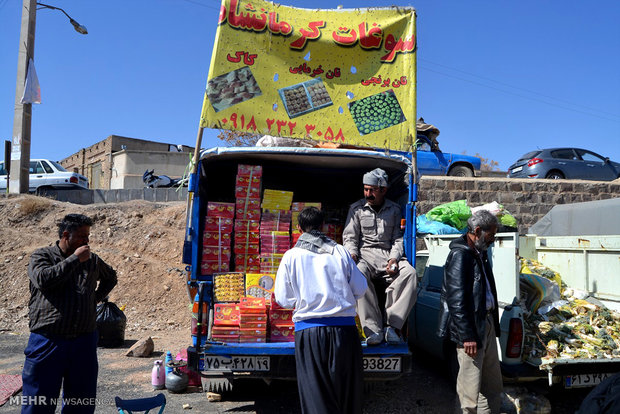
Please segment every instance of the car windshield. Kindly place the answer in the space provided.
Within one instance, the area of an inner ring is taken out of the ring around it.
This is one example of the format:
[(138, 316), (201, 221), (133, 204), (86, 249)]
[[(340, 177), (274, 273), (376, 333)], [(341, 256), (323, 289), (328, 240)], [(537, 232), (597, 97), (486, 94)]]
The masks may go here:
[(60, 171), (64, 172), (67, 171), (63, 166), (56, 162), (50, 160), (50, 164), (51, 162), (57, 170)]
[(532, 151), (527, 153), (520, 157), (518, 161), (516, 162), (528, 160), (536, 156), (542, 151), (538, 150), (535, 150), (537, 151)]

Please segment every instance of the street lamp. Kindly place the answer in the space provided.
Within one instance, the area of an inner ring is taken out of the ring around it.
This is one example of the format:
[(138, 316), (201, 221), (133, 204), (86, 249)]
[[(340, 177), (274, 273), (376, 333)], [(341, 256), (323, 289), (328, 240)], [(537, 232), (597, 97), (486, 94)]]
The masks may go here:
[(61, 8), (39, 3), (35, 0), (23, 0), (23, 6), (18, 57), (15, 107), (9, 178), (9, 192), (14, 194), (27, 193), (29, 189), (29, 172), (30, 156), (32, 103), (21, 104), (21, 99), (23, 95), (29, 59), (34, 59), (34, 47), (37, 4), (44, 8), (59, 10), (66, 15), (76, 31), (82, 34), (88, 34), (87, 29), (74, 20)]

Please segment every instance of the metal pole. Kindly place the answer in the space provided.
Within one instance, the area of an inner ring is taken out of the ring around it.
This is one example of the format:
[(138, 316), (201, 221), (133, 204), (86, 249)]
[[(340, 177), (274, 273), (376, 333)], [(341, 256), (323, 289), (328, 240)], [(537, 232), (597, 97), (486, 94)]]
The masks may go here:
[(23, 5), (18, 60), (14, 120), (11, 157), (11, 171), (9, 183), (9, 193), (16, 194), (29, 192), (29, 175), (31, 132), (31, 124), (32, 104), (21, 104), (21, 99), (23, 95), (29, 59), (34, 59), (34, 49), (36, 14), (36, 0), (23, 0)]

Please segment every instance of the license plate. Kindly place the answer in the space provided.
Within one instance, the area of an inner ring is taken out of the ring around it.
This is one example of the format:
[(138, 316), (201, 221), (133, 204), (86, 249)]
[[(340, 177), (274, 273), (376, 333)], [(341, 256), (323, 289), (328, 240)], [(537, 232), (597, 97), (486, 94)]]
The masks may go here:
[(511, 173), (516, 173), (522, 171), (523, 167), (521, 166), (519, 167), (515, 167), (517, 168), (512, 169)]
[(607, 373), (603, 373), (601, 374), (584, 374), (568, 376), (565, 376), (565, 388), (569, 388), (590, 387), (595, 386), (599, 384), (611, 375)]
[(233, 356), (229, 357), (217, 356), (204, 356), (204, 371), (224, 371), (228, 372), (237, 371), (270, 371), (270, 358), (266, 356)]
[(369, 372), (401, 372), (401, 357), (363, 357), (363, 367), (364, 371)]

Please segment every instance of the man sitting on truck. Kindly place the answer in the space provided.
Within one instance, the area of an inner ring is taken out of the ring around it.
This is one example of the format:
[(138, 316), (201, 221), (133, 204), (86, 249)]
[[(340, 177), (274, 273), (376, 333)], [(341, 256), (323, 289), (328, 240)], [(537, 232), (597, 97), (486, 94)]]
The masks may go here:
[(500, 335), (497, 295), (493, 273), (487, 255), (487, 250), (494, 241), (498, 226), (498, 222), (495, 216), (486, 210), (481, 210), (474, 213), (468, 220), (468, 232), (450, 243), (450, 251), (444, 267), (444, 277), (441, 294), (438, 335), (443, 338), (447, 336), (456, 344), (459, 367), (456, 387), (462, 413), (499, 413), (501, 404), (502, 382), (496, 339)]
[[(367, 345), (377, 345), (385, 341), (391, 344), (399, 344), (403, 342), (400, 332), (415, 302), (416, 294), (416, 277), (415, 270), (404, 256), (403, 233), (400, 226), (402, 215), (399, 205), (385, 198), (388, 186), (388, 175), (384, 170), (377, 168), (363, 175), (363, 188), (364, 198), (352, 204), (349, 210), (343, 234), (343, 244), (356, 262), (358, 267), (367, 279), (369, 287), (364, 296), (358, 300), (358, 312), (366, 340)], [(377, 293), (378, 289), (385, 297), (384, 312), (381, 308)]]
[(298, 224), (302, 233), (295, 246), (284, 254), (277, 273), (274, 292), (277, 303), (286, 308), (294, 308), (293, 319), (295, 326), (295, 355), (298, 386), (302, 413), (362, 413), (362, 349), (355, 322), (355, 302), (367, 289), (366, 281), (345, 249), (320, 232), (324, 215), (315, 207), (307, 207), (298, 216)]

